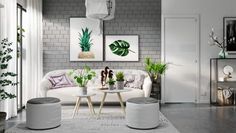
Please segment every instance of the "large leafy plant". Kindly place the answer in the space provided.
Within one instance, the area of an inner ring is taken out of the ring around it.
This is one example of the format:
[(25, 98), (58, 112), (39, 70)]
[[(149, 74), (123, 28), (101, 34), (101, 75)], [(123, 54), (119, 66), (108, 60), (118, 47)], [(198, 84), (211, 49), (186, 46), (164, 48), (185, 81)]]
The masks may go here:
[(4, 87), (11, 86), (13, 87), (14, 86), (18, 84), (14, 82), (10, 79), (16, 76), (18, 75), (12, 72), (7, 71), (9, 65), (8, 64), (9, 62), (12, 58), (11, 53), (14, 51), (11, 48), (12, 43), (8, 42), (8, 39), (4, 39), (1, 41), (0, 52), (0, 100), (3, 100), (8, 98), (11, 99), (16, 97), (15, 95), (7, 92), (3, 89)]
[(91, 46), (93, 45), (92, 41), (91, 36), (92, 31), (88, 31), (90, 30), (87, 28), (83, 29), (82, 28), (82, 33), (83, 34), (79, 33), (79, 38), (80, 36), (79, 41), (81, 42), (79, 42), (81, 49), (83, 52), (87, 52), (90, 51)]
[(109, 45), (110, 49), (113, 53), (114, 54), (119, 55), (117, 56), (121, 56), (123, 57), (128, 55), (130, 51), (131, 52), (136, 53), (128, 48), (130, 48), (130, 44), (126, 41), (122, 40), (117, 40), (115, 41)]
[(145, 69), (154, 80), (157, 80), (160, 75), (164, 74), (167, 69), (167, 66), (169, 66), (165, 63), (157, 62), (153, 62), (150, 58), (146, 58), (145, 61)]
[(82, 87), (86, 87), (86, 86), (89, 80), (90, 81), (94, 76), (95, 78), (96, 74), (94, 71), (92, 71), (90, 67), (86, 66), (82, 69), (84, 70), (82, 70), (78, 73), (74, 70), (68, 74), (72, 76), (73, 76), (73, 77), (78, 85), (78, 86)]

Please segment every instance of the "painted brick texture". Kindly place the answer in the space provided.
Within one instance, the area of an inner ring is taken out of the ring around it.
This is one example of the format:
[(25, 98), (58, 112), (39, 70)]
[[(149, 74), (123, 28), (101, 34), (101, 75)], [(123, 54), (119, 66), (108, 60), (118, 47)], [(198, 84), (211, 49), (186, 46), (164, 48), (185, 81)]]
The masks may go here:
[(110, 66), (111, 68), (128, 69), (144, 69), (144, 61), (145, 57), (150, 57), (156, 60), (160, 60), (161, 50), (161, 0), (116, 0), (116, 8), (115, 19), (108, 21), (104, 21), (104, 34), (117, 34), (121, 35), (134, 34), (139, 35), (140, 42), (139, 47), (140, 51), (139, 62), (75, 62), (70, 62), (69, 57), (70, 40), (70, 36), (69, 31), (70, 31), (69, 22), (71, 16), (85, 17), (85, 0), (43, 0), (43, 61), (44, 73), (54, 70), (61, 69), (73, 69), (80, 68), (86, 64), (92, 68), (103, 68), (106, 66)]

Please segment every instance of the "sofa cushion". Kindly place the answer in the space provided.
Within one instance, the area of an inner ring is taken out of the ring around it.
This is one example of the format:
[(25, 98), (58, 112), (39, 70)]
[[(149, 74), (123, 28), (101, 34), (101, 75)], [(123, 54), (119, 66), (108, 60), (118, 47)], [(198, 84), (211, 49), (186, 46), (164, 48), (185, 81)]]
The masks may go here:
[(135, 88), (138, 89), (142, 89), (142, 87), (145, 77), (145, 75), (141, 74), (125, 74), (125, 87)]
[(48, 77), (48, 79), (51, 83), (52, 85), (52, 89), (60, 88), (65, 87), (71, 87), (75, 86), (66, 75), (67, 74), (61, 74), (63, 75), (53, 76)]

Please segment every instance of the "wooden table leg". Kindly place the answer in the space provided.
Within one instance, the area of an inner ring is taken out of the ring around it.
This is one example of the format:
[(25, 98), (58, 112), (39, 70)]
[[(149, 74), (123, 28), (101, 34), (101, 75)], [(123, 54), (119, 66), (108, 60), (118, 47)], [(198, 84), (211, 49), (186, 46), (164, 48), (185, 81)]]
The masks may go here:
[(96, 114), (93, 107), (92, 101), (90, 95), (88, 98), (87, 96), (89, 107), (90, 105), (90, 110), (93, 115), (95, 115)]
[(81, 99), (83, 98), (79, 97), (78, 105), (77, 106), (77, 110), (76, 114), (78, 115), (78, 113), (81, 101)]
[(102, 100), (101, 103), (98, 115), (102, 114), (101, 113), (101, 109), (102, 111), (103, 106), (107, 93), (108, 92), (104, 92), (104, 95)]
[(86, 97), (87, 99), (88, 108), (89, 108), (91, 114), (93, 114), (90, 103), (89, 98), (90, 97)]
[(78, 97), (76, 101), (76, 102), (73, 113), (72, 117), (73, 119), (78, 108), (78, 104), (80, 103), (80, 97)]
[(123, 103), (122, 98), (119, 92), (117, 93), (121, 107), (122, 110), (124, 114), (126, 113), (125, 110), (124, 104)]

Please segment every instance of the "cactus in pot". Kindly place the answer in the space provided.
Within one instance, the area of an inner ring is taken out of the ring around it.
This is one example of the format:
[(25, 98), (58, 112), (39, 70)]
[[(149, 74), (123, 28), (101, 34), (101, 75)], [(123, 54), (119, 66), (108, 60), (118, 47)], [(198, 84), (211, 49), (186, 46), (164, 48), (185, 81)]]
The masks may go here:
[(123, 72), (120, 72), (116, 73), (116, 88), (122, 90), (120, 89), (124, 89), (124, 73)]

